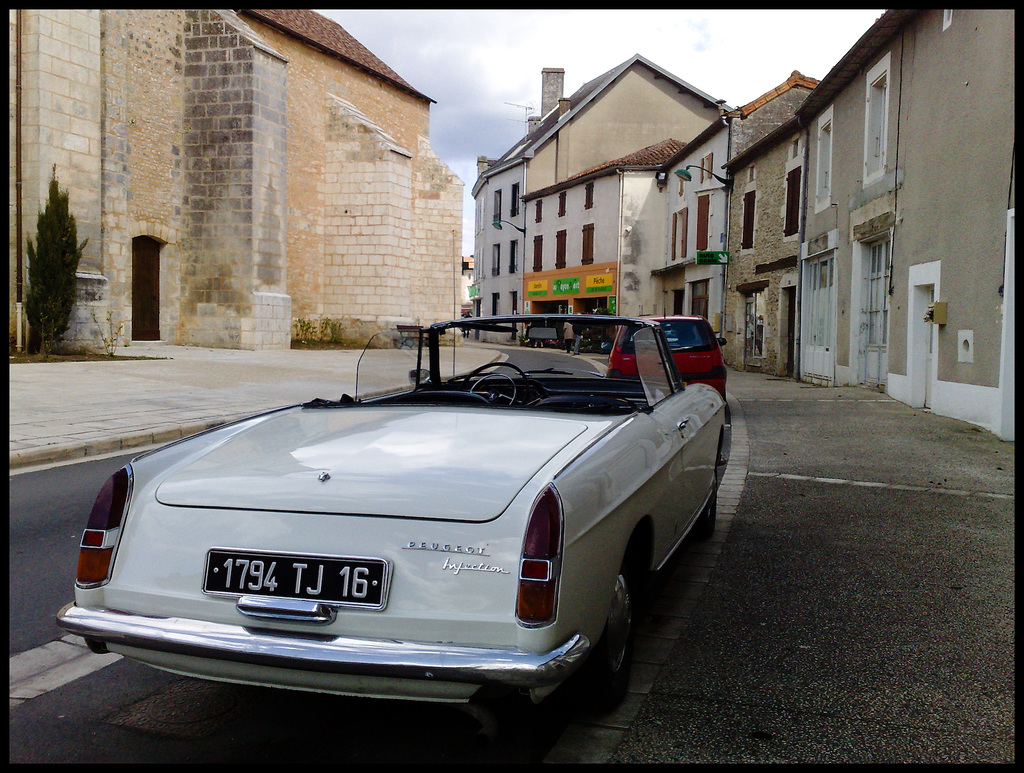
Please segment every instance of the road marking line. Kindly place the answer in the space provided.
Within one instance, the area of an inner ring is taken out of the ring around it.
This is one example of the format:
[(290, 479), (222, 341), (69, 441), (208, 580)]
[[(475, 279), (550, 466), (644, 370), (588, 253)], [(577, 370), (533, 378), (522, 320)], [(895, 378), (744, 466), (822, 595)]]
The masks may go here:
[(36, 697), (107, 666), (122, 658), (117, 653), (98, 655), (91, 652), (80, 637), (68, 634), (60, 639), (30, 650), (11, 656), (9, 665), (10, 673), (10, 706)]
[(880, 482), (851, 480), (809, 476), (795, 474), (779, 473), (751, 472), (747, 471), (747, 475), (753, 477), (772, 478), (823, 483), (835, 485), (842, 484), (865, 487), (874, 487), (895, 490), (937, 493), (961, 497), (976, 496), (1014, 500), (1016, 495), (990, 492), (972, 491), (937, 487), (890, 484)]

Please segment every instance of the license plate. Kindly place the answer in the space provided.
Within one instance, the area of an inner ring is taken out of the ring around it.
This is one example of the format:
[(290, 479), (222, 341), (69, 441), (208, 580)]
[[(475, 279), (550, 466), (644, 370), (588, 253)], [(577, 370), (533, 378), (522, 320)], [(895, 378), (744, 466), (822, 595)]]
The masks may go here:
[(203, 591), (208, 594), (237, 596), (248, 595), (311, 600), (344, 606), (382, 609), (386, 604), (389, 569), (387, 560), (371, 558), (334, 557), (257, 552), (214, 548), (208, 552)]

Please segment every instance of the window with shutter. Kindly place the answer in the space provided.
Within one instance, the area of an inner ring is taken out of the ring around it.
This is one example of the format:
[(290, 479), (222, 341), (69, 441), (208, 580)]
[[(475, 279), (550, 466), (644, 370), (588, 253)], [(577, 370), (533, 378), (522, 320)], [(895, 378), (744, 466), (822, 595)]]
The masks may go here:
[(564, 217), (566, 212), (566, 202), (567, 194), (564, 190), (563, 192), (559, 193), (558, 204), (558, 217)]
[(702, 158), (701, 182), (708, 180), (712, 180), (713, 164), (713, 152)]
[(561, 230), (556, 233), (556, 253), (555, 268), (558, 269), (565, 268), (566, 264), (566, 243), (567, 233), (565, 230)]
[(749, 191), (744, 194), (743, 201), (743, 222), (741, 242), (741, 248), (746, 249), (753, 247), (754, 235), (754, 225), (755, 191)]
[(533, 262), (533, 271), (538, 272), (543, 270), (543, 263), (542, 259), (543, 247), (543, 236), (534, 236), (533, 247), (534, 247)]
[(676, 260), (678, 242), (677, 241), (679, 213), (677, 212), (672, 214), (671, 237), (670, 256), (670, 260)]
[(680, 250), (679, 254), (681, 258), (685, 258), (688, 254), (688, 208), (683, 208), (680, 212)]
[(787, 184), (785, 218), (784, 235), (788, 236), (797, 233), (799, 226), (800, 200), (801, 168), (796, 167), (787, 174)]
[(701, 280), (691, 283), (691, 314), (708, 317), (709, 303), (709, 280)]
[(594, 259), (594, 224), (583, 225), (582, 234), (583, 241), (582, 252), (582, 265), (589, 265), (593, 263)]
[(538, 223), (542, 222), (542, 206), (543, 200), (538, 198), (535, 205), (535, 222)]
[(710, 195), (698, 196), (697, 228), (696, 235), (696, 250), (708, 250), (708, 245), (710, 206)]

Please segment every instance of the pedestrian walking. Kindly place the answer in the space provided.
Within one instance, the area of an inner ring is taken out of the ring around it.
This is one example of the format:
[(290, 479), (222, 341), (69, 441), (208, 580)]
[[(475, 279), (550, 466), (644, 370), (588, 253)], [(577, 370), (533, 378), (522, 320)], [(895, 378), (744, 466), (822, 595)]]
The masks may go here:
[(563, 335), (566, 354), (569, 353), (575, 338), (575, 334), (573, 326), (570, 322), (564, 322)]

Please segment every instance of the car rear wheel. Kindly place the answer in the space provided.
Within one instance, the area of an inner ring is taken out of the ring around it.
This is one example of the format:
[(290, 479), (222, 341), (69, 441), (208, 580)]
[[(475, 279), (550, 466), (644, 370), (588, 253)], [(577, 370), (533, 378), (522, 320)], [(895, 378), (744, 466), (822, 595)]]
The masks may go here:
[(589, 691), (594, 701), (601, 709), (610, 710), (619, 704), (626, 696), (630, 676), (636, 615), (634, 596), (634, 587), (631, 583), (630, 573), (624, 563), (617, 576), (610, 610), (601, 639), (588, 661), (589, 673)]

